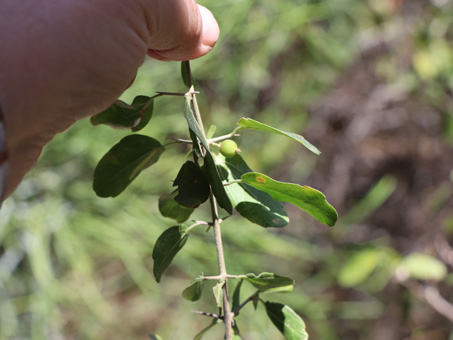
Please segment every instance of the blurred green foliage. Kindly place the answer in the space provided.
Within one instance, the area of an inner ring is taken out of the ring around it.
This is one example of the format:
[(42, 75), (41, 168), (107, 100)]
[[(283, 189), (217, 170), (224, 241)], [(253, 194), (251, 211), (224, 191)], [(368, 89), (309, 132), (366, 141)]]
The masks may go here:
[[(148, 333), (159, 333), (165, 340), (188, 339), (210, 323), (209, 319), (191, 313), (191, 309), (208, 309), (215, 304), (214, 297), (207, 295), (195, 306), (181, 298), (181, 292), (195, 276), (202, 272), (215, 274), (217, 264), (211, 235), (200, 230), (189, 241), (159, 285), (152, 276), (152, 248), (159, 234), (173, 224), (158, 213), (158, 195), (171, 193), (171, 184), (184, 160), (185, 148), (171, 148), (163, 154), (158, 165), (147, 170), (121, 195), (113, 199), (98, 199), (92, 190), (93, 171), (98, 161), (109, 148), (128, 133), (90, 125), (85, 119), (57, 137), (46, 147), (38, 164), (3, 206), (0, 217), (0, 339), (146, 339)], [(284, 130), (303, 134), (310, 125), (309, 107), (325, 95), (339, 76), (359, 55), (363, 44), (372, 42), (376, 34), (395, 35), (401, 27), (409, 29), (410, 42), (379, 59), (373, 66), (383, 83), (397, 83), (414, 92), (421, 92), (442, 114), (445, 141), (453, 142), (453, 53), (451, 48), (453, 7), (449, 1), (408, 1), (399, 9), (397, 0), (261, 0), (236, 0), (224, 2), (205, 0), (200, 2), (212, 10), (220, 23), (221, 37), (216, 47), (208, 56), (193, 62), (193, 71), (202, 92), (200, 105), (206, 121), (216, 125), (219, 133), (231, 131), (240, 116), (252, 117)], [(333, 231), (314, 223), (307, 215), (292, 214), (288, 228), (271, 232), (234, 216), (223, 224), (228, 272), (270, 271), (297, 279), (294, 293), (279, 296), (279, 300), (290, 305), (304, 318), (311, 338), (327, 340), (346, 339), (368, 339), (385, 310), (386, 286), (405, 254), (398, 254), (387, 234), (365, 244), (351, 244), (344, 240), (345, 231), (360, 230), (362, 222), (382, 205), (395, 189), (395, 178), (383, 177), (349, 212), (343, 211), (345, 218)], [(239, 139), (242, 153), (253, 170), (272, 173), (274, 178), (305, 184), (320, 159), (280, 136), (248, 133)], [(185, 91), (179, 77), (179, 63), (163, 63), (147, 59), (140, 70), (135, 83), (122, 97), (129, 103), (137, 94), (152, 95), (154, 91)], [(163, 143), (167, 137), (186, 136), (186, 122), (183, 116), (183, 100), (179, 98), (157, 98), (152, 122), (142, 131)], [(278, 339), (280, 334), (268, 321), (262, 305), (255, 314), (247, 305), (237, 322), (246, 340)], [(446, 185), (430, 196), (433, 210), (442, 208), (451, 196), (451, 180), (446, 178)], [(400, 53), (410, 58), (412, 67), (400, 70)], [(426, 333), (423, 325), (413, 326), (414, 340)], [(205, 339), (220, 339), (223, 327), (216, 326), (216, 330)], [(401, 24), (406, 11), (415, 12), (409, 25)], [(401, 294), (401, 305), (416, 304), (407, 295)], [(445, 219), (445, 230), (451, 233), (453, 216), (450, 212), (450, 219)], [(242, 299), (254, 293), (244, 285)], [(203, 209), (196, 213), (202, 218), (209, 213)]]

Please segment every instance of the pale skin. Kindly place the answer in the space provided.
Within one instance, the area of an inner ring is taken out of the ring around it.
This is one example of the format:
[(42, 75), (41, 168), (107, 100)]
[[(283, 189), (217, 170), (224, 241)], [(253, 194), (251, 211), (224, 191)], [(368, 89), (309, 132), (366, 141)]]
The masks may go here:
[(27, 172), (33, 167), (43, 148), (57, 133), (65, 130), (78, 120), (99, 112), (106, 108), (129, 86), (146, 55), (162, 61), (178, 61), (196, 59), (208, 53), (216, 43), (219, 33), (218, 25), (210, 11), (190, 0), (0, 0), (0, 100), (6, 121), (9, 158), (9, 173), (7, 195), (11, 194)]

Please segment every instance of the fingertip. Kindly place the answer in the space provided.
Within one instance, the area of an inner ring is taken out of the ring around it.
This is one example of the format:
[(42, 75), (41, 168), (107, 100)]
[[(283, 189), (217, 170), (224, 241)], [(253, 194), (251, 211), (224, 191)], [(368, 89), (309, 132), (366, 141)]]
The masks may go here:
[(207, 47), (210, 47), (206, 53), (210, 51), (213, 48), (217, 41), (220, 33), (219, 26), (215, 18), (210, 10), (203, 6), (198, 5), (202, 19), (202, 25), (203, 29), (202, 38), (202, 44)]
[[(206, 7), (195, 4), (192, 19), (188, 21), (188, 26), (182, 25), (183, 32), (179, 31), (179, 35), (177, 39), (177, 44), (172, 48), (159, 48), (159, 46), (149, 46), (147, 54), (153, 58), (162, 61), (180, 61), (200, 58), (210, 52), (218, 40), (219, 34), (219, 25), (211, 12)], [(197, 29), (193, 28), (197, 25)]]

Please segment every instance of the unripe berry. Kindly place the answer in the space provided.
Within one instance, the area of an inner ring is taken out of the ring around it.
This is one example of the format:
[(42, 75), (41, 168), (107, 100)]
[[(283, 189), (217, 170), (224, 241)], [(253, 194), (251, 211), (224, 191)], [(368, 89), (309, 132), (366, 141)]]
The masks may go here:
[(237, 145), (235, 141), (228, 139), (222, 142), (220, 146), (220, 152), (225, 158), (229, 158), (233, 157), (240, 152), (240, 150)]

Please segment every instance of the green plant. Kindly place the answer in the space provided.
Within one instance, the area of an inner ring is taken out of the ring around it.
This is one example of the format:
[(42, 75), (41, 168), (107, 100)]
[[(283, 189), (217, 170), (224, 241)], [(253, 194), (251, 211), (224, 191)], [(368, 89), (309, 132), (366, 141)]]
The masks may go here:
[[(304, 322), (290, 307), (283, 304), (263, 300), (262, 295), (271, 292), (291, 292), (295, 281), (289, 278), (266, 272), (257, 275), (252, 273), (231, 275), (226, 271), (220, 224), (236, 210), (241, 216), (260, 226), (278, 228), (286, 226), (289, 221), (282, 202), (288, 202), (307, 212), (319, 221), (332, 227), (337, 219), (337, 213), (321, 192), (307, 186), (277, 181), (264, 174), (253, 172), (239, 154), (237, 145), (231, 138), (239, 136), (238, 132), (245, 129), (260, 131), (282, 135), (298, 142), (316, 154), (321, 153), (301, 135), (283, 131), (249, 118), (241, 118), (232, 132), (215, 138), (215, 125), (205, 132), (192, 77), (189, 62), (182, 62), (182, 78), (189, 92), (159, 92), (151, 97), (137, 96), (130, 106), (118, 100), (108, 109), (92, 117), (91, 121), (94, 125), (105, 124), (118, 128), (131, 129), (133, 133), (141, 130), (152, 118), (155, 98), (166, 96), (184, 97), (184, 117), (188, 125), (190, 139), (174, 138), (164, 145), (150, 136), (138, 134), (128, 135), (111, 148), (99, 162), (95, 170), (93, 188), (99, 197), (116, 197), (144, 170), (157, 162), (165, 149), (178, 144), (188, 145), (190, 150), (185, 158), (193, 158), (183, 164), (173, 183), (174, 191), (159, 198), (159, 209), (162, 215), (174, 220), (179, 224), (166, 229), (156, 241), (152, 255), (154, 262), (153, 271), (156, 281), (160, 282), (163, 274), (179, 251), (184, 247), (192, 231), (202, 226), (213, 230), (219, 271), (218, 275), (200, 275), (182, 292), (182, 296), (191, 302), (200, 299), (206, 281), (211, 280), (216, 282), (213, 290), (219, 314), (198, 312), (213, 319), (211, 324), (194, 337), (199, 340), (212, 326), (223, 322), (225, 327), (225, 339), (241, 339), (236, 318), (243, 307), (251, 302), (256, 306), (262, 303), (270, 320), (279, 329), (286, 339), (308, 339)], [(192, 220), (192, 224), (183, 224), (204, 202), (209, 202), (211, 220)], [(244, 280), (257, 290), (249, 297), (241, 302), (239, 294)], [(230, 299), (228, 280), (238, 280)]]

